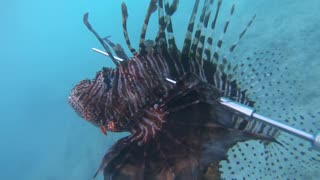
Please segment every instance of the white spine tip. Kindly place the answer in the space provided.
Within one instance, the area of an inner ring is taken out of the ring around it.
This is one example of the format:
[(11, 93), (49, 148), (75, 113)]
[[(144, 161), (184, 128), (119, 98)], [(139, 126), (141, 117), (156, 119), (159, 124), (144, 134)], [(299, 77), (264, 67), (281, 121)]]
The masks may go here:
[(169, 82), (175, 84), (176, 84), (176, 81), (173, 80), (168, 78), (164, 78)]
[[(92, 48), (92, 50), (106, 56), (110, 57), (110, 55), (106, 52), (103, 51), (96, 48)], [(116, 56), (114, 56), (115, 59), (119, 61), (123, 61), (123, 59)]]

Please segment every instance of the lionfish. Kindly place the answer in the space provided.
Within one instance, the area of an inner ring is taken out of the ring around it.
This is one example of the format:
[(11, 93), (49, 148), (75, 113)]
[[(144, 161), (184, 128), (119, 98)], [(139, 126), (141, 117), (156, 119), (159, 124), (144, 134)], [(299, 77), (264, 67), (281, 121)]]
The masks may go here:
[[(254, 20), (254, 16), (243, 29), (234, 43), (228, 46), (223, 53), (224, 38), (235, 10), (235, 4), (231, 8), (228, 19), (224, 21), (221, 38), (215, 38), (221, 8), (222, 0), (204, 0), (200, 14), (198, 14), (200, 0), (195, 0), (182, 49), (177, 49), (171, 18), (177, 9), (179, 0), (173, 0), (171, 4), (165, 0), (150, 0), (150, 2), (141, 32), (138, 52), (132, 47), (127, 30), (127, 22), (128, 14), (126, 4), (122, 4), (123, 31), (126, 43), (134, 57), (129, 58), (119, 44), (115, 44), (107, 38), (102, 38), (88, 22), (88, 12), (84, 16), (84, 23), (99, 41), (117, 67), (113, 68), (103, 67), (92, 80), (83, 80), (72, 89), (68, 102), (79, 116), (101, 129), (103, 133), (112, 132), (129, 132), (129, 135), (117, 141), (106, 153), (96, 174), (103, 171), (104, 179), (260, 179), (298, 179), (319, 168), (319, 154), (307, 149), (305, 143), (280, 132), (272, 126), (255, 121), (251, 121), (221, 106), (219, 99), (224, 97), (269, 113), (293, 126), (305, 127), (306, 132), (315, 132), (306, 125), (318, 126), (314, 115), (310, 114), (303, 116), (294, 112), (290, 105), (290, 96), (281, 103), (282, 108), (276, 108), (278, 95), (291, 95), (296, 91), (291, 86), (295, 81), (286, 80), (280, 82), (284, 75), (276, 76), (273, 67), (269, 65), (276, 62), (276, 57), (284, 58), (280, 50), (255, 52), (250, 56), (244, 58), (231, 56)], [(146, 40), (145, 37), (150, 17), (154, 12), (158, 12), (158, 31), (154, 40)], [(284, 92), (279, 86), (282, 83), (290, 87)], [(310, 119), (302, 124), (302, 119)]]

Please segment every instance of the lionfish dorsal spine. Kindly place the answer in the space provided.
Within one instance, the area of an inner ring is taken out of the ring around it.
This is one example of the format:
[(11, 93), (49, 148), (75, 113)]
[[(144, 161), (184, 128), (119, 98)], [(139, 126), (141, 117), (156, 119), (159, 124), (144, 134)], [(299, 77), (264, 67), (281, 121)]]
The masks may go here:
[(93, 33), (103, 47), (109, 55), (109, 56), (117, 67), (119, 64), (118, 60), (113, 56), (113, 54), (108, 46), (101, 37), (93, 28), (89, 22), (88, 19), (89, 13), (85, 13), (85, 16), (84, 14), (83, 19), (84, 23), (89, 30), (90, 31)]
[[(228, 52), (223, 56), (222, 61), (223, 66), (224, 64), (223, 68), (224, 70), (224, 66), (226, 66), (228, 62), (228, 56), (230, 56), (237, 46), (241, 40), (252, 24), (256, 17), (256, 15), (254, 15), (246, 26), (239, 35), (237, 39), (229, 48)], [(231, 66), (230, 63), (227, 65)], [(231, 68), (232, 67), (228, 68), (231, 69)]]
[(203, 56), (204, 48), (204, 44), (206, 39), (207, 35), (209, 21), (211, 14), (211, 9), (213, 5), (214, 0), (210, 0), (209, 4), (206, 8), (204, 17), (203, 22), (201, 29), (201, 34), (199, 40), (199, 41), (196, 52), (196, 60), (200, 62), (201, 62), (201, 66), (203, 66), (203, 61), (207, 61), (209, 60), (209, 56)]
[(137, 55), (137, 51), (132, 47), (130, 39), (128, 33), (127, 26), (128, 12), (126, 4), (123, 2), (121, 6), (122, 16), (122, 24), (123, 32), (126, 43), (127, 46), (130, 51), (134, 56)]
[(200, 38), (202, 30), (202, 26), (204, 25), (204, 21), (207, 9), (207, 6), (209, 2), (209, 0), (205, 0), (204, 5), (204, 9), (203, 7), (202, 11), (200, 15), (200, 18), (196, 28), (195, 34), (191, 46), (189, 57), (190, 58), (193, 60), (200, 62), (202, 60), (197, 58), (196, 57), (196, 53)]
[(149, 21), (152, 14), (152, 13), (156, 11), (157, 7), (157, 1), (159, 0), (151, 0), (147, 11), (142, 28), (142, 30), (140, 34), (139, 49), (139, 55), (145, 55), (149, 52), (146, 51), (145, 41), (145, 38)]
[(208, 33), (209, 35), (206, 41), (206, 44), (204, 48), (205, 60), (210, 60), (208, 61), (212, 62), (212, 57), (211, 59), (212, 54), (212, 50), (214, 33), (217, 21), (221, 6), (222, 2), (222, 0), (219, 0), (217, 4), (217, 5), (215, 13), (214, 18), (211, 23), (211, 26)]
[(195, 0), (195, 1), (191, 15), (190, 19), (189, 20), (187, 31), (184, 41), (182, 51), (182, 55), (181, 57), (183, 58), (188, 56), (190, 52), (190, 48), (192, 40), (192, 36), (194, 29), (194, 25), (198, 9), (200, 0)]
[[(109, 40), (109, 37), (111, 36), (108, 36), (102, 39), (113, 49), (113, 50), (117, 56), (117, 57), (122, 59), (122, 61), (128, 61), (129, 59), (129, 58), (126, 54), (124, 50), (121, 46), (122, 45), (116, 44), (115, 44)], [(117, 60), (119, 60), (118, 58)]]
[(157, 35), (155, 38), (153, 48), (153, 52), (156, 53), (163, 53), (167, 48), (166, 41), (166, 35), (165, 31), (167, 27), (166, 18), (164, 11), (163, 0), (159, 0), (158, 5), (158, 26), (159, 24)]
[(225, 22), (224, 26), (223, 31), (216, 45), (215, 52), (214, 51), (212, 59), (211, 61), (217, 63), (219, 60), (220, 59), (219, 52), (223, 44), (223, 39), (228, 29), (230, 22), (230, 20), (234, 13), (235, 7), (234, 3), (230, 11), (230, 15), (229, 16)]
[(173, 29), (171, 17), (175, 12), (177, 9), (177, 5), (178, 7), (179, 0), (174, 0), (170, 6), (169, 3), (165, 1), (165, 9), (166, 13), (167, 27), (168, 39), (169, 49), (171, 56), (176, 59), (178, 58), (177, 46), (176, 45), (175, 38), (173, 33)]

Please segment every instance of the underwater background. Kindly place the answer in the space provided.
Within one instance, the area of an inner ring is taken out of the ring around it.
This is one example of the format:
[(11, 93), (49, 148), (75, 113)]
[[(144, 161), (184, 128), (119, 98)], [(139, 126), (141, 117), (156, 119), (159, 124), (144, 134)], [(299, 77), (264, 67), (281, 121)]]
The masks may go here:
[[(90, 21), (98, 32), (104, 36), (111, 35), (111, 40), (120, 44), (127, 50), (122, 32), (121, 21), (121, 1), (117, 0), (44, 1), (36, 0), (24, 1), (20, 0), (0, 1), (0, 79), (1, 84), (0, 93), (0, 179), (45, 179), (49, 180), (62, 179), (90, 179), (97, 168), (103, 155), (110, 146), (124, 134), (110, 134), (106, 137), (96, 128), (78, 117), (67, 104), (67, 98), (72, 87), (81, 80), (87, 78), (93, 78), (96, 72), (104, 66), (113, 66), (111, 60), (90, 50), (94, 47), (102, 49), (94, 37), (83, 24), (82, 17), (85, 12), (90, 12)], [(280, 48), (284, 51), (285, 57), (277, 67), (290, 67), (290, 78), (304, 81), (300, 96), (292, 96), (292, 100), (305, 111), (318, 112), (320, 105), (320, 63), (319, 59), (320, 51), (320, 19), (319, 12), (320, 0), (308, 0), (304, 1), (294, 0), (225, 0), (222, 6), (230, 6), (235, 1), (236, 5), (236, 12), (230, 23), (243, 27), (255, 13), (257, 18), (239, 46), (243, 51), (262, 50)], [(128, 28), (130, 37), (133, 45), (137, 47), (142, 24), (149, 1), (143, 0), (125, 0), (129, 10)], [(194, 1), (181, 0), (177, 12), (173, 17), (175, 35), (180, 48)], [(158, 26), (154, 15), (150, 23), (147, 35), (151, 39), (155, 36)], [(232, 41), (237, 36), (240, 30), (229, 27)], [(310, 179), (320, 175), (320, 170), (306, 176)]]

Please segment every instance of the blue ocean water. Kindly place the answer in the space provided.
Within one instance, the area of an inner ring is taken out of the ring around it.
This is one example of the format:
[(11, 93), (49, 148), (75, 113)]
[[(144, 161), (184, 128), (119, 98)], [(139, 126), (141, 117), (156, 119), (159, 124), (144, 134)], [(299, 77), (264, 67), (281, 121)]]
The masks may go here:
[[(15, 0), (2, 2), (0, 6), (0, 65), (1, 93), (0, 110), (1, 118), (0, 123), (0, 179), (90, 179), (97, 168), (104, 153), (121, 135), (112, 134), (107, 137), (103, 136), (98, 129), (77, 117), (67, 103), (67, 98), (72, 87), (80, 80), (94, 77), (96, 71), (103, 66), (113, 66), (111, 61), (103, 56), (89, 50), (93, 47), (101, 48), (96, 40), (83, 24), (82, 17), (85, 12), (90, 12), (90, 20), (100, 34), (111, 35), (112, 40), (121, 44), (125, 47), (121, 26), (121, 1), (113, 0), (76, 1), (48, 1), (32, 0), (28, 1)], [(252, 28), (248, 33), (246, 39), (250, 39), (250, 44), (243, 43), (246, 48), (267, 48), (277, 46), (285, 49), (291, 59), (282, 63), (292, 68), (292, 78), (299, 78), (305, 81), (305, 89), (296, 103), (307, 109), (319, 109), (320, 94), (318, 88), (320, 84), (320, 62), (318, 58), (320, 50), (320, 17), (318, 13), (320, 1), (316, 0), (301, 1), (297, 0), (248, 0), (237, 2), (237, 12), (232, 23), (245, 25), (253, 14), (257, 14), (257, 18)], [(129, 12), (128, 28), (133, 44), (137, 46), (140, 32), (148, 1), (132, 1), (126, 0)], [(185, 29), (193, 3), (181, 1), (178, 13), (174, 16), (176, 36), (180, 46), (185, 33)], [(156, 34), (157, 23), (153, 17), (148, 34), (150, 38)], [(233, 2), (229, 1), (223, 4), (227, 6)]]

